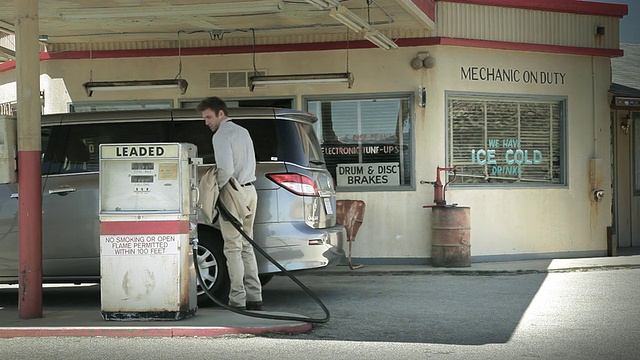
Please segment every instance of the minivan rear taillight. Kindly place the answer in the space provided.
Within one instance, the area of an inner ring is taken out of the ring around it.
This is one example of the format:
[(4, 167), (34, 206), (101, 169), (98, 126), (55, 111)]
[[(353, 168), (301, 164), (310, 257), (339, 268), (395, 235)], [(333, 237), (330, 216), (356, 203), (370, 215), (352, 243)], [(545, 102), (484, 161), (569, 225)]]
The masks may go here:
[(307, 176), (295, 173), (274, 173), (265, 175), (272, 181), (288, 190), (297, 195), (318, 196), (318, 189), (315, 183), (312, 179)]

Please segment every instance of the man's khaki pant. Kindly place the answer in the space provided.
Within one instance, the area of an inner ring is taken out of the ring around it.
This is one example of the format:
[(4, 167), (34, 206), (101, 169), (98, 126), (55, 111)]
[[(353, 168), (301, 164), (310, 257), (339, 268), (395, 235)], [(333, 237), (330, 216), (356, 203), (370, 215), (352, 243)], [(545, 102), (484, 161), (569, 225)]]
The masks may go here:
[[(221, 215), (220, 220), (221, 231), (224, 239), (224, 246), (223, 251), (226, 257), (230, 281), (229, 306), (241, 307), (246, 305), (246, 301), (262, 301), (261, 284), (259, 279), (256, 259), (253, 247), (236, 229), (231, 222), (224, 220)], [(253, 229), (257, 200), (257, 193), (254, 186), (246, 186), (239, 189), (244, 193), (249, 211), (248, 215), (241, 221), (243, 225), (243, 230), (249, 237), (253, 239)]]

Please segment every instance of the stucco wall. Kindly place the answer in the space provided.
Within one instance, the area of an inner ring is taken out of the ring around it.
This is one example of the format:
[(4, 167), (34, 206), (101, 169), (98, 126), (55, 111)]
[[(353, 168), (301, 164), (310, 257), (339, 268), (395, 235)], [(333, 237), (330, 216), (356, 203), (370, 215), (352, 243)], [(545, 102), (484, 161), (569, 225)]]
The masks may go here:
[[(607, 96), (610, 74), (608, 58), (594, 58), (577, 56), (455, 48), (445, 48), (438, 55), (449, 60), (439, 63), (436, 73), (434, 88), (439, 89), (506, 94), (531, 94), (568, 96), (567, 119), (567, 153), (568, 186), (556, 188), (451, 188), (448, 195), (450, 201), (472, 207), (472, 255), (520, 254), (525, 253), (600, 251), (606, 250), (606, 227), (611, 223), (611, 197), (609, 111)], [(460, 79), (460, 67), (481, 66), (514, 69), (565, 73), (565, 84), (526, 84), (522, 82), (472, 81)], [(592, 158), (602, 159), (597, 163), (600, 177), (597, 185), (604, 188), (609, 196), (599, 203), (591, 201), (592, 186), (589, 179), (589, 163)], [(435, 118), (444, 118), (444, 92), (436, 91), (434, 103), (443, 106), (436, 110)], [(444, 134), (444, 125), (442, 121), (436, 121), (435, 133)]]
[[(248, 88), (216, 90), (208, 89), (208, 71), (253, 70), (252, 54), (182, 57), (182, 77), (190, 82), (185, 96), (174, 90), (138, 92), (129, 91), (98, 93), (88, 99), (82, 86), (85, 81), (161, 79), (174, 78), (178, 71), (178, 59), (174, 57), (66, 60), (49, 60), (41, 63), (41, 85), (45, 93), (45, 113), (66, 112), (70, 101), (97, 101), (147, 99), (172, 99), (176, 106), (179, 99), (198, 99), (213, 95), (225, 98), (277, 97), (292, 96), (299, 108), (303, 95), (396, 92), (417, 92), (418, 86), (427, 87), (427, 108), (422, 108), (415, 104), (415, 189), (404, 191), (346, 192), (338, 194), (340, 199), (361, 199), (367, 203), (365, 220), (353, 245), (353, 256), (363, 258), (421, 259), (430, 257), (430, 210), (421, 207), (433, 201), (433, 187), (420, 180), (434, 181), (437, 166), (446, 166), (446, 114), (445, 91), (461, 91), (506, 94), (558, 95), (568, 98), (567, 143), (568, 186), (515, 188), (501, 187), (448, 187), (447, 202), (471, 207), (471, 252), (473, 257), (538, 256), (548, 253), (606, 252), (606, 227), (611, 224), (610, 124), (607, 97), (610, 75), (610, 59), (582, 56), (438, 46), (382, 51), (378, 49), (340, 50), (317, 52), (261, 53), (256, 56), (256, 67), (271, 74), (345, 72), (348, 55), (349, 69), (356, 78), (351, 90), (345, 84), (262, 87), (251, 93)], [(566, 73), (564, 84), (526, 84), (522, 82), (470, 81), (461, 78), (461, 67), (481, 66)], [(608, 194), (600, 204), (591, 201), (592, 184), (589, 179), (589, 163), (592, 158), (600, 159), (597, 185)], [(437, 60), (433, 69), (413, 70), (408, 64), (418, 51), (427, 51)], [(9, 102), (13, 84), (0, 85), (0, 100)], [(0, 73), (0, 82), (7, 83), (14, 71)]]

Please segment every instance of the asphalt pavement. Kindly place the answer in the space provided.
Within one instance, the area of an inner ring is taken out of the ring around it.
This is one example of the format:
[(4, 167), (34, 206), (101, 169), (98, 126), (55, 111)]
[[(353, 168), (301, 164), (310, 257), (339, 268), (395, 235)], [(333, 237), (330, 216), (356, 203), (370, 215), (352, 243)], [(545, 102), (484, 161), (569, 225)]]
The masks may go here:
[[(99, 284), (81, 285), (70, 285), (65, 287), (45, 285), (43, 289), (43, 318), (23, 319), (19, 317), (18, 306), (18, 286), (0, 285), (0, 338), (20, 337), (74, 336), (151, 337), (207, 337), (236, 334), (296, 333), (309, 331), (314, 327), (310, 322), (300, 321), (266, 319), (246, 316), (216, 307), (208, 308), (199, 308), (195, 316), (183, 320), (143, 321), (107, 321), (102, 319), (101, 312)], [(440, 274), (489, 275), (511, 273), (545, 273), (615, 269), (622, 268), (640, 268), (640, 255), (585, 258), (528, 260), (501, 262), (471, 263), (472, 266), (451, 268), (426, 265), (364, 265), (353, 270), (348, 266), (341, 265), (317, 270), (306, 271), (304, 275), (331, 276), (385, 275), (416, 274), (435, 275)], [(296, 314), (270, 312), (266, 303), (265, 310), (260, 313), (302, 317)]]

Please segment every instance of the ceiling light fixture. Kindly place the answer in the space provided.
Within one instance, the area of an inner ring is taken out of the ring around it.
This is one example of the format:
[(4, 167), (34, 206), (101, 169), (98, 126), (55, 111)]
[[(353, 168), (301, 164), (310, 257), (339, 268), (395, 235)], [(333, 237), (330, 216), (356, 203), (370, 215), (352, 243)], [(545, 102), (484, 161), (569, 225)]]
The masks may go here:
[(14, 60), (16, 59), (16, 55), (15, 50), (10, 49), (6, 47), (0, 45), (0, 57), (5, 57), (9, 59)]
[(373, 30), (375, 31), (370, 31), (365, 34), (365, 38), (372, 43), (381, 48), (387, 50), (393, 50), (398, 49), (398, 45), (393, 41), (381, 33), (377, 30)]
[(337, 20), (355, 32), (358, 33), (362, 31), (371, 31), (373, 30), (369, 23), (359, 17), (354, 13), (344, 6), (340, 5), (338, 7), (332, 8), (330, 12), (330, 16)]
[(274, 12), (280, 12), (283, 8), (283, 4), (282, 0), (258, 0), (254, 1), (241, 1), (222, 3), (213, 5), (209, 4), (201, 5), (172, 5), (150, 6), (102, 7), (68, 8), (58, 9), (57, 16), (63, 19), (102, 19), (117, 18), (150, 17), (167, 16), (167, 14), (178, 15), (223, 16), (256, 14)]
[(304, 0), (307, 2), (317, 7), (322, 10), (327, 10), (331, 8), (339, 6), (339, 0)]
[(180, 89), (182, 95), (186, 92), (189, 83), (184, 79), (168, 79), (166, 80), (144, 80), (122, 81), (102, 81), (98, 82), (90, 81), (83, 84), (88, 97), (91, 97), (94, 91), (110, 91), (133, 90), (147, 90), (170, 89), (176, 88)]
[(256, 75), (250, 77), (250, 87), (252, 92), (255, 86), (264, 85), (285, 85), (308, 84), (335, 83), (348, 83), (349, 89), (352, 85), (354, 80), (353, 74), (349, 72), (343, 73), (331, 73), (309, 74), (276, 75)]

